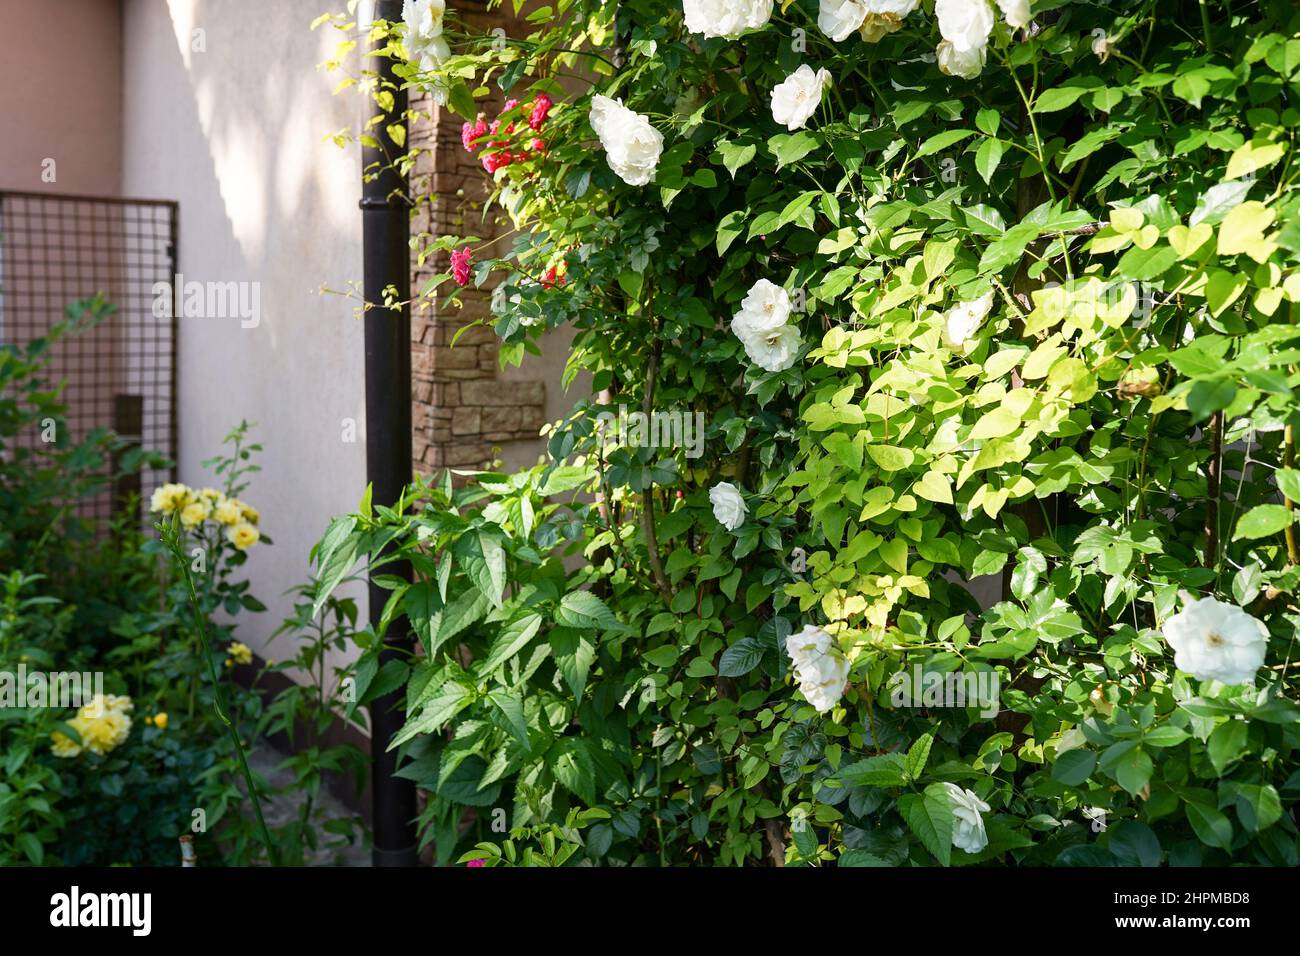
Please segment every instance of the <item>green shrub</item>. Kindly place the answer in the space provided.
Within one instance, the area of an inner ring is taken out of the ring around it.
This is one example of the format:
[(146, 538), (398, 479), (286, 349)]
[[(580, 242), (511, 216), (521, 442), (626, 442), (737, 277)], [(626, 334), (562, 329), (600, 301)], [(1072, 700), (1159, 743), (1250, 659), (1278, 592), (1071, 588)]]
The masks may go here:
[[(0, 698), (0, 864), (179, 865), (178, 837), (193, 831), (201, 863), (247, 864), (269, 859), (267, 842), (253, 832), (247, 788), (237, 784), (238, 758), (214, 707), (219, 685), (228, 696), (230, 715), (246, 743), (263, 735), (305, 727), (310, 744), (286, 761), (291, 782), (276, 789), (257, 781), (261, 794), (307, 793), (301, 813), (271, 836), (280, 862), (302, 863), (306, 852), (320, 849), (322, 826), (341, 847), (362, 834), (359, 819), (324, 820), (312, 809), (325, 771), (362, 780), (363, 759), (356, 748), (317, 745), (335, 706), (322, 691), (292, 688), (264, 707), (260, 693), (234, 680), (235, 666), (251, 663), (251, 650), (234, 639), (237, 615), (265, 610), (242, 573), (248, 547), (270, 539), (256, 530), (258, 512), (238, 499), (256, 469), (245, 423), (228, 435), (231, 451), (208, 462), (222, 482), (223, 490), (168, 486), (151, 494), (154, 511), (176, 512), (183, 537), (185, 566), (196, 583), (197, 611), (214, 642), (211, 656), (202, 650), (187, 589), (161, 542), (143, 532), (136, 507), (127, 507), (103, 530), (78, 517), (77, 504), (109, 487), (115, 458), (122, 473), (164, 464), (151, 452), (125, 452), (119, 438), (99, 429), (77, 444), (70, 443), (58, 386), (45, 381), (52, 347), (112, 313), (104, 302), (96, 300), (69, 309), (70, 318), (35, 343), (0, 348), (0, 567), (6, 571), (0, 617), (0, 672), (8, 695), (21, 671), (98, 673), (113, 707), (70, 710)], [(304, 634), (300, 654), (277, 668), (298, 667), (322, 679), (323, 646), (345, 642), (356, 610), (340, 599), (329, 604), (334, 623), (291, 620), (280, 631)]]
[[(518, 362), (547, 329), (575, 329), (568, 372), (589, 371), (598, 394), (551, 430), (549, 469), (483, 483), (446, 514), (355, 516), (350, 536), (398, 523), (418, 578), (388, 609), (411, 616), (424, 643), (407, 691), (412, 775), (435, 794), (428, 817), (439, 841), (454, 841), (465, 806), (485, 821), (496, 806), (559, 825), (570, 803), (611, 813), (583, 835), (586, 860), (624, 862), (817, 863), (1296, 864), (1299, 730), (1294, 662), (1300, 473), (1294, 466), (1300, 248), (1295, 181), (1300, 18), (1292, 3), (1100, 2), (944, 0), (893, 4), (883, 14), (829, 0), (687, 5), (689, 27), (675, 4), (568, 0), (524, 42), (478, 35), (449, 12), (450, 57), (415, 26), (391, 30), (398, 73), (467, 118), (466, 144), (493, 174), (492, 201), (514, 221), (512, 244), (424, 236), (427, 254), (457, 249), (455, 266), (421, 293), (457, 301), (460, 285), (488, 283), (504, 360)], [(708, 425), (703, 457), (600, 434), (595, 417), (628, 409), (701, 411)], [(569, 572), (539, 535), (548, 506), (538, 491), (566, 460), (579, 460), (600, 506), (575, 505), (568, 536), (586, 546), (587, 566)], [(915, 668), (995, 687), (990, 701), (901, 690)], [(757, 14), (749, 25), (706, 23), (720, 11)], [(565, 75), (586, 71), (593, 87), (575, 94)], [(581, 621), (558, 618), (564, 601), (581, 602)], [(514, 100), (504, 112), (485, 101), (490, 89)]]

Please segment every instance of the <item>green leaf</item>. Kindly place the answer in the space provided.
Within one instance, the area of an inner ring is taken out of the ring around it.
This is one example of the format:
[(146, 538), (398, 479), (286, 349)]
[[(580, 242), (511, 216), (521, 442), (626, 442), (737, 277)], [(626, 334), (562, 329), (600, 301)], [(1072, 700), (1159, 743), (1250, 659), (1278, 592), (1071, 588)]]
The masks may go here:
[(799, 132), (792, 134), (779, 134), (770, 138), (767, 145), (777, 162), (778, 169), (801, 159), (818, 146), (819, 142), (816, 136), (808, 132)]
[(595, 804), (595, 768), (593, 759), (587, 748), (585, 741), (570, 736), (557, 740), (548, 753), (548, 761), (555, 777), (565, 788), (588, 804)]
[(889, 862), (865, 850), (857, 849), (851, 849), (843, 852), (836, 861), (837, 867), (891, 867)]
[(496, 608), (500, 607), (506, 581), (506, 559), (504, 549), (497, 538), (480, 531), (478, 537), (487, 573), (488, 588), (480, 584), (480, 588)]
[(908, 826), (926, 848), (946, 867), (951, 861), (953, 821), (951, 806), (946, 789), (942, 783), (931, 784), (922, 794), (906, 794), (898, 798), (897, 807)]
[(14, 837), (16, 845), (26, 856), (33, 866), (41, 866), (45, 857), (44, 847), (39, 839), (32, 832), (20, 832)]
[(513, 657), (526, 646), (540, 628), (542, 621), (541, 614), (530, 613), (507, 624), (498, 634), (485, 661), (475, 667), (481, 673), (490, 673)]
[(504, 719), (508, 728), (527, 751), (530, 747), (530, 743), (527, 723), (525, 719), (522, 698), (503, 689), (496, 689), (488, 693), (488, 699), (497, 709)]
[(1246, 276), (1221, 269), (1215, 269), (1210, 273), (1206, 287), (1206, 298), (1213, 315), (1217, 317), (1229, 308), (1246, 289), (1248, 281)]
[(723, 255), (735, 240), (744, 230), (744, 224), (747, 213), (745, 210), (738, 210), (727, 214), (720, 222), (716, 234), (716, 247), (719, 256)]
[(1287, 146), (1281, 143), (1272, 142), (1262, 137), (1256, 137), (1236, 150), (1230, 158), (1226, 173), (1226, 179), (1233, 180), (1260, 172), (1278, 162), (1287, 153)]
[(1082, 96), (1091, 90), (1087, 88), (1078, 86), (1060, 86), (1043, 92), (1036, 100), (1033, 111), (1038, 114), (1063, 110), (1074, 104)]
[(576, 698), (582, 699), (590, 668), (595, 658), (596, 651), (595, 644), (582, 632), (557, 626), (548, 636), (557, 666)]
[(1295, 513), (1283, 505), (1273, 504), (1259, 505), (1246, 513), (1239, 519), (1232, 540), (1252, 540), (1276, 534), (1293, 524)]
[(353, 534), (357, 520), (351, 516), (335, 519), (316, 548), (318, 571), (316, 577), (317, 583), (312, 612), (313, 616), (318, 615), (332, 593), (346, 577), (356, 563), (360, 553), (360, 537)]
[(1000, 406), (984, 414), (976, 424), (971, 433), (970, 438), (977, 441), (1008, 436), (1020, 429), (1022, 423), (1020, 417), (1004, 407)]
[(1274, 473), (1278, 489), (1287, 499), (1293, 502), (1300, 502), (1300, 471), (1289, 468), (1282, 468)]
[(908, 448), (884, 444), (868, 444), (866, 448), (867, 452), (880, 468), (886, 471), (898, 471), (910, 467), (915, 457), (914, 452)]
[(962, 209), (962, 211), (967, 220), (968, 224), (973, 231), (987, 236), (998, 236), (1006, 231), (1005, 221), (999, 211), (982, 203)]
[(1153, 867), (1160, 865), (1163, 854), (1159, 841), (1154, 832), (1144, 823), (1134, 820), (1125, 820), (1118, 823), (1110, 833), (1108, 848), (1124, 865), (1134, 866)]
[(1058, 160), (1060, 171), (1065, 172), (1074, 165), (1095, 152), (1107, 143), (1120, 135), (1124, 131), (1116, 127), (1100, 127), (1090, 131), (1073, 144)]
[(1276, 214), (1261, 202), (1251, 200), (1244, 202), (1230, 211), (1220, 226), (1218, 237), (1218, 255), (1225, 256), (1246, 253), (1260, 261), (1267, 257), (1267, 248), (1265, 242), (1265, 232), (1274, 222)]
[(1230, 181), (1212, 187), (1201, 197), (1189, 220), (1189, 224), (1194, 227), (1202, 223), (1213, 225), (1220, 223), (1232, 209), (1244, 201), (1254, 184), (1250, 181)]
[(1199, 839), (1207, 845), (1225, 850), (1231, 850), (1233, 838), (1233, 829), (1231, 823), (1225, 815), (1220, 812), (1208, 798), (1199, 796), (1189, 796), (1185, 801), (1187, 817)]
[(544, 482), (538, 490), (538, 494), (545, 497), (570, 491), (580, 487), (587, 483), (593, 477), (589, 468), (571, 465), (562, 465), (555, 468), (548, 473)]
[(989, 138), (982, 143), (976, 151), (975, 162), (977, 170), (986, 183), (990, 184), (1005, 152), (1005, 147), (999, 139)]
[(723, 141), (716, 146), (723, 165), (734, 179), (738, 170), (753, 160), (757, 153), (757, 146), (752, 143), (742, 144), (731, 141)]
[(1215, 729), (1208, 740), (1207, 749), (1212, 765), (1220, 775), (1246, 751), (1249, 727), (1245, 721), (1230, 719)]
[(1234, 597), (1240, 605), (1245, 606), (1253, 602), (1263, 588), (1263, 571), (1259, 563), (1251, 562), (1243, 566), (1239, 572), (1233, 577), (1232, 590)]
[(919, 149), (915, 158), (920, 159), (941, 152), (975, 134), (973, 130), (945, 130), (930, 137)]
[[(482, 619), (490, 607), (490, 602), (477, 588), (469, 587), (456, 597), (451, 604), (435, 614), (429, 621), (430, 642), (426, 648), (431, 657), (445, 643)], [(412, 592), (408, 592), (409, 599)]]
[(1052, 767), (1051, 774), (1052, 779), (1067, 786), (1076, 787), (1082, 785), (1092, 774), (1096, 766), (1096, 755), (1090, 751), (1077, 749), (1068, 751), (1060, 756)]
[(929, 471), (913, 487), (913, 492), (919, 496), (933, 502), (952, 505), (954, 501), (951, 482), (949, 477), (938, 472)]
[(1162, 724), (1144, 735), (1142, 739), (1145, 745), (1161, 748), (1176, 746), (1189, 739), (1190, 735), (1184, 729), (1168, 724)]
[(868, 786), (879, 787), (904, 786), (908, 781), (904, 754), (891, 753), (868, 758), (842, 768), (835, 776), (849, 786)]
[(1198, 423), (1206, 420), (1217, 411), (1231, 403), (1237, 392), (1236, 386), (1232, 381), (1224, 379), (1196, 381), (1187, 394), (1187, 404), (1193, 423)]
[(657, 667), (666, 669), (672, 667), (680, 657), (680, 651), (674, 644), (667, 644), (641, 653), (641, 659)]
[(752, 671), (761, 661), (763, 654), (763, 647), (756, 638), (746, 637), (727, 648), (722, 654), (718, 668), (719, 677), (739, 677)]
[(905, 772), (912, 781), (919, 778), (929, 758), (934, 738), (933, 734), (927, 733), (914, 742), (907, 754), (905, 764)]
[(1236, 809), (1238, 817), (1244, 827), (1251, 832), (1258, 832), (1271, 826), (1281, 818), (1283, 809), (1279, 795), (1272, 785), (1241, 784), (1236, 787)]
[(1153, 771), (1153, 761), (1141, 748), (1138, 742), (1133, 740), (1126, 740), (1111, 745), (1102, 755), (1100, 762), (1101, 769), (1113, 776), (1124, 789), (1131, 794), (1135, 795), (1147, 785)]
[(1021, 259), (1028, 244), (1039, 236), (1041, 230), (1039, 225), (1034, 223), (1019, 223), (991, 242), (982, 255), (979, 268), (981, 273), (997, 272)]
[(473, 701), (472, 691), (457, 683), (447, 683), (433, 697), (426, 702), (418, 715), (410, 718), (386, 749), (391, 750), (403, 743), (419, 735), (438, 732), (458, 713)]
[(582, 629), (596, 629), (620, 631), (628, 631), (626, 627), (620, 623), (603, 601), (590, 592), (581, 590), (565, 594), (556, 612), (556, 622), (562, 625)]

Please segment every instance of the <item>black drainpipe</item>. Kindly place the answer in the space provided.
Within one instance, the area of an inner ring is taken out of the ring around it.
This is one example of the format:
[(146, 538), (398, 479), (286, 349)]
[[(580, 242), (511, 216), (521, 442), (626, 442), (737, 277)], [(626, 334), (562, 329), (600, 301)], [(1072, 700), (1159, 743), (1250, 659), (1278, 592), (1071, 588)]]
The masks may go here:
[[(412, 411), (409, 307), (403, 305), (393, 308), (372, 307), (364, 314), (367, 476), (374, 505), (393, 506), (412, 479)], [(367, 130), (382, 148), (363, 147), (363, 167), (372, 178), (363, 182), (364, 292), (366, 303), (384, 303), (388, 288), (396, 289), (396, 300), (403, 303), (409, 298), (410, 232), (406, 178), (391, 166), (391, 160), (405, 151), (390, 139), (387, 129), (390, 122), (403, 122), (409, 99), (392, 70), (392, 59), (375, 58), (382, 85), (392, 91), (396, 102), (390, 115), (369, 99), (370, 111), (385, 118)], [(372, 860), (375, 866), (414, 866), (417, 861), (415, 819), (417, 814), (414, 782), (395, 777), (397, 753), (385, 748), (405, 721), (398, 690), (371, 703), (372, 788), (374, 839)], [(403, 617), (390, 625), (381, 662), (409, 654), (415, 646), (408, 622)], [(369, 582), (369, 614), (371, 623), (377, 626), (389, 592)], [(393, 22), (402, 20), (400, 0), (377, 0), (373, 16)], [(409, 565), (385, 565), (383, 574), (410, 577)]]

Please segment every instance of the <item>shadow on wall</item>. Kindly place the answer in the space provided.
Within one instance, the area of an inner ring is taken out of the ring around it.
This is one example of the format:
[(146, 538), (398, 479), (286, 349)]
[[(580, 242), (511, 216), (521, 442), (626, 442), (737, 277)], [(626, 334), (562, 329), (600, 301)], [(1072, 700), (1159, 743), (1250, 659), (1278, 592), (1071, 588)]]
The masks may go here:
[(320, 294), (321, 285), (345, 289), (362, 274), (359, 150), (338, 148), (326, 138), (342, 128), (355, 130), (359, 109), (356, 95), (332, 96), (333, 79), (316, 67), (332, 50), (338, 34), (309, 27), (322, 8), (319, 0), (166, 0), (126, 0), (124, 27), (126, 80), (124, 190), (131, 194), (180, 200), (179, 264), (185, 283), (203, 283), (205, 308), (199, 316), (182, 309), (179, 321), (179, 385), (180, 479), (200, 486), (215, 480), (202, 466), (232, 425), (245, 418), (258, 424), (253, 437), (266, 447), (247, 497), (260, 508), (275, 547), (253, 549), (247, 567), (254, 591), (270, 610), (244, 620), (240, 636), (264, 657), (289, 656), (263, 643), (291, 608), (283, 593), (309, 576), (308, 552), (334, 514), (353, 508), (364, 487), (364, 384), (362, 331), (348, 299)]

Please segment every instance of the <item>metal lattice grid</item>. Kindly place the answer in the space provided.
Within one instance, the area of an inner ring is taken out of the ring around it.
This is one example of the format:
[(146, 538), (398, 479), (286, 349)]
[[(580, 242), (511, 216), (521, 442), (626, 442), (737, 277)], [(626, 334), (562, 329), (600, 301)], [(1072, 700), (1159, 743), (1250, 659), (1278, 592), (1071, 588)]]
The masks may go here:
[[(0, 191), (0, 341), (21, 345), (45, 333), (64, 317), (67, 305), (102, 294), (117, 310), (93, 329), (64, 339), (54, 348), (48, 376), (52, 382), (67, 381), (63, 395), (71, 439), (78, 442), (96, 427), (108, 428), (141, 447), (175, 461), (177, 446), (176, 414), (176, 326), (173, 308), (155, 310), (157, 283), (172, 284), (177, 271), (177, 203), (165, 201), (120, 199)], [(154, 487), (175, 477), (172, 471), (149, 470), (83, 503), (80, 514), (99, 521), (107, 519), (118, 501), (129, 492), (148, 494)], [(39, 434), (18, 438), (30, 446), (39, 441)]]

